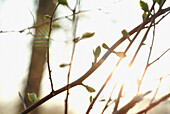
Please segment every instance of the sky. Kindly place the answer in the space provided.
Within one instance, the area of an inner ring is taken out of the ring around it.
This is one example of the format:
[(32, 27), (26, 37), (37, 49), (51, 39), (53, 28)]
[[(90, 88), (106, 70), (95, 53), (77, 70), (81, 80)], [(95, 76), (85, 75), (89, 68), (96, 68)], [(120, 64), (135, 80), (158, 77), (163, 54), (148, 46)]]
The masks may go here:
[[(96, 32), (93, 38), (81, 41), (76, 46), (75, 54), (73, 62), (73, 66), (71, 74), (71, 82), (82, 76), (90, 67), (94, 59), (93, 54), (93, 49), (105, 42), (109, 46), (111, 46), (122, 37), (121, 31), (125, 28), (128, 32), (142, 22), (142, 11), (139, 5), (139, 0), (135, 1), (121, 0), (107, 0), (107, 2), (104, 0), (82, 0), (81, 10), (89, 10), (91, 11), (80, 14), (77, 32), (77, 36), (81, 36), (84, 32)], [(23, 84), (26, 79), (28, 72), (31, 53), (31, 42), (34, 38), (26, 33), (10, 32), (8, 33), (0, 33), (0, 50), (1, 54), (0, 59), (0, 78), (1, 76), (0, 85), (0, 99), (1, 103), (0, 108), (3, 108), (10, 103), (9, 108), (13, 109), (19, 100), (18, 92), (23, 90)], [(119, 88), (123, 82), (125, 86), (124, 92), (126, 96), (120, 105), (122, 105), (135, 95), (136, 87), (136, 79), (141, 77), (145, 67), (150, 47), (152, 36), (152, 29), (149, 34), (148, 38), (145, 42), (146, 45), (142, 47), (131, 69), (128, 68), (129, 61), (131, 60), (141, 39), (145, 31), (143, 31), (127, 53), (127, 57), (121, 62), (119, 67), (116, 70), (108, 84), (99, 98), (108, 98), (112, 87), (115, 82), (118, 81), (118, 85), (112, 98), (116, 98)], [(53, 31), (50, 52), (52, 75), (54, 82), (54, 90), (58, 89), (62, 87), (66, 84), (66, 79), (68, 68), (59, 68), (60, 63), (67, 63), (70, 61), (72, 46), (71, 40), (72, 38), (70, 30), (71, 30), (71, 24), (68, 20), (64, 19), (58, 21), (62, 28)], [(36, 12), (35, 1), (19, 0), (0, 0), (0, 30), (5, 31), (17, 31), (32, 26), (33, 20), (30, 10), (36, 17)], [(170, 74), (169, 70), (170, 66), (170, 52), (167, 52), (162, 58), (149, 67), (149, 68), (144, 79), (144, 83), (141, 88), (141, 92), (145, 92), (151, 90), (155, 91), (159, 82), (158, 78)], [(154, 45), (150, 61), (153, 61), (169, 48), (170, 41), (169, 34), (170, 17), (169, 15), (156, 26), (156, 33)], [(114, 67), (119, 58), (112, 53), (108, 58), (84, 83), (93, 87), (98, 91)], [(81, 87), (76, 87), (70, 90), (70, 101), (69, 101), (71, 110), (78, 114), (83, 113), (87, 110), (89, 103), (89, 96), (91, 95), (94, 97), (97, 93), (88, 93), (85, 88)], [(50, 93), (50, 82), (48, 78), (48, 71), (46, 66), (43, 76), (44, 76), (41, 84), (42, 88), (40, 98)], [(170, 79), (168, 75), (167, 77), (163, 78), (158, 94), (158, 98), (168, 93), (170, 87), (169, 83)], [(58, 95), (43, 105), (43, 106), (50, 107), (50, 103), (64, 106), (65, 92)], [(58, 14), (56, 15), (59, 17), (70, 14), (70, 11), (66, 7), (60, 6), (57, 10)], [(102, 106), (106, 103), (97, 102), (91, 111), (92, 114), (101, 112)], [(125, 41), (122, 45), (118, 47), (115, 51), (123, 51), (129, 42)], [(103, 48), (102, 50), (100, 58), (107, 51)], [(170, 6), (170, 1), (168, 0), (164, 7)], [(152, 98), (154, 92), (153, 92), (146, 98)], [(1, 113), (8, 114), (8, 111), (0, 112)], [(72, 8), (73, 4), (74, 3), (69, 2)], [(151, 1), (149, 5), (151, 8)]]

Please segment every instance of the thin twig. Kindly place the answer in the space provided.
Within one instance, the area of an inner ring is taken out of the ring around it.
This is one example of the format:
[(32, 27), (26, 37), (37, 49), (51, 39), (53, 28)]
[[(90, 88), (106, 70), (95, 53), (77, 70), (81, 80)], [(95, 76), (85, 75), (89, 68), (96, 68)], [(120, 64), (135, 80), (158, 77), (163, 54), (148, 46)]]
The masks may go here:
[(151, 21), (151, 23), (143, 38), (139, 45), (139, 46), (136, 51), (134, 56), (129, 64), (129, 66), (133, 66), (132, 65), (138, 53), (144, 42), (145, 41), (151, 27), (152, 27), (152, 22), (154, 21)]
[(118, 83), (116, 83), (113, 88), (111, 92), (110, 96), (104, 108), (103, 109), (101, 114), (103, 114), (105, 110), (106, 110), (109, 105), (109, 104), (112, 100), (111, 96), (112, 96), (114, 90), (117, 84)]
[(157, 94), (161, 84), (162, 78), (162, 76), (159, 81), (159, 83), (154, 95), (150, 102), (150, 104), (153, 102)]
[(22, 96), (20, 92), (18, 92), (20, 98), (22, 102), (24, 110), (26, 110), (26, 105)]
[(89, 113), (93, 106), (95, 102), (104, 88), (107, 84), (112, 76), (115, 70), (119, 64), (121, 62), (122, 58), (120, 58), (116, 65), (113, 69), (109, 76), (108, 77), (99, 91), (95, 97), (94, 99), (93, 97), (93, 100), (89, 106), (86, 112), (86, 114), (90, 114)]
[[(67, 77), (67, 86), (68, 84), (67, 89), (65, 103), (65, 114), (69, 113), (68, 112), (68, 101), (69, 93), (70, 85), (69, 87), (70, 79), (70, 75), (72, 67), (73, 59), (75, 51), (76, 46), (76, 42), (74, 42), (75, 38), (76, 38), (76, 34), (77, 28), (78, 16), (77, 18), (75, 13), (77, 12), (75, 12), (78, 5), (77, 6), (77, 2), (73, 11), (72, 9), (73, 15), (73, 20), (72, 18), (73, 21), (73, 25), (72, 23), (73, 27), (73, 45), (71, 58), (70, 62), (69, 69)], [(79, 2), (79, 0), (76, 1)]]
[(56, 9), (58, 8), (59, 4), (57, 4), (53, 12), (51, 17), (50, 18), (50, 23), (48, 36), (47, 41), (47, 47), (46, 45), (47, 53), (47, 64), (49, 73), (49, 77), (51, 85), (52, 93), (54, 92), (53, 84), (52, 79), (51, 72), (52, 72), (50, 68), (50, 64), (49, 55), (49, 46), (50, 38), (52, 30), (53, 17), (54, 17)]
[(113, 112), (113, 114), (115, 114), (117, 111), (120, 100), (120, 98), (121, 98), (124, 85), (123, 83), (122, 85), (119, 92), (118, 96), (116, 100), (115, 105)]
[(149, 66), (156, 62), (157, 61), (170, 50), (170, 48), (165, 51), (165, 52), (152, 62), (148, 64), (150, 65)]
[[(32, 29), (40, 27), (44, 25), (47, 25), (51, 22), (48, 21), (46, 22), (44, 22), (40, 24), (31, 26), (32, 27), (25, 28), (17, 32), (23, 33), (21, 32), (24, 32), (26, 30)], [(69, 15), (56, 18), (52, 20), (54, 22), (61, 19), (67, 18), (73, 16), (73, 14)], [(84, 13), (89, 11), (91, 10), (82, 10), (77, 12), (76, 11), (75, 15), (82, 13)], [(15, 30), (15, 32), (16, 32), (16, 31)]]

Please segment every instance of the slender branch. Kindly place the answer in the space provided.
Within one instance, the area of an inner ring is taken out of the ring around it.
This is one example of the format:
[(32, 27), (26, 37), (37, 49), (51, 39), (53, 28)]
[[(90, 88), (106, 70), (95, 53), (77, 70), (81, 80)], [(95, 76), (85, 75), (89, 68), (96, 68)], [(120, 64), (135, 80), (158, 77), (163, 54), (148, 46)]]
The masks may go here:
[(165, 51), (165, 52), (152, 62), (148, 64), (150, 65), (149, 66), (156, 62), (157, 61), (170, 50), (170, 48)]
[(49, 43), (52, 30), (53, 17), (54, 17), (55, 12), (59, 5), (60, 4), (57, 4), (54, 10), (50, 19), (50, 23), (48, 36), (47, 41), (47, 48), (46, 46), (47, 52), (47, 64), (49, 73), (49, 77), (51, 85), (52, 92), (54, 92), (53, 84), (52, 79), (51, 72), (52, 72), (50, 68), (50, 64), (49, 55)]
[[(127, 39), (123, 37), (121, 38), (114, 44), (113, 45), (103, 56), (98, 62), (94, 65), (82, 76), (78, 79), (68, 85), (65, 86), (53, 92), (53, 94), (50, 94), (46, 96), (39, 101), (30, 106), (25, 110), (22, 112), (21, 113), (21, 114), (25, 114), (29, 112), (37, 107), (43, 103), (50, 99), (54, 96), (58, 94), (63, 92), (63, 91), (67, 90), (67, 86), (69, 86), (71, 88), (78, 85), (82, 85), (80, 84), (91, 75), (99, 66), (103, 63), (116, 47), (117, 47), (123, 42)], [(131, 35), (138, 31), (139, 27), (143, 28), (145, 27), (141, 27), (142, 24), (146, 25), (147, 24), (152, 20), (150, 19), (154, 19), (167, 12), (168, 11), (170, 10), (167, 8), (165, 9), (159, 10), (157, 13), (150, 18), (149, 18), (141, 24), (139, 25), (129, 32), (129, 35)]]
[[(73, 47), (72, 52), (71, 59), (69, 67), (69, 69), (67, 77), (67, 86), (68, 84), (67, 89), (65, 103), (65, 114), (69, 113), (68, 112), (68, 103), (69, 89), (70, 89), (69, 85), (70, 81), (69, 82), (70, 78), (70, 75), (72, 67), (73, 59), (75, 51), (76, 46), (76, 42), (74, 42), (74, 41), (76, 37), (76, 32), (77, 28), (78, 16), (77, 18), (75, 13), (77, 6), (77, 2), (73, 11), (72, 9), (73, 15)], [(78, 2), (80, 0), (76, 1)]]
[[(137, 93), (138, 95), (139, 90), (141, 85), (146, 72), (148, 67), (154, 63), (158, 60), (170, 50), (170, 48), (168, 49), (160, 56), (152, 62), (147, 64), (143, 73), (141, 80), (139, 81)], [(167, 74), (167, 76), (168, 76), (168, 75)]]
[(140, 44), (139, 45), (138, 49), (136, 51), (134, 56), (129, 64), (129, 66), (133, 66), (132, 65), (138, 53), (144, 42), (145, 41), (151, 27), (152, 27), (152, 22), (154, 21), (151, 21), (151, 23), (143, 38)]
[(160, 78), (159, 81), (159, 83), (154, 95), (150, 102), (150, 104), (153, 102), (157, 94), (161, 84), (162, 78)]
[(120, 59), (119, 60), (114, 68), (108, 77), (99, 91), (89, 106), (86, 112), (86, 114), (88, 114), (92, 108), (95, 102), (104, 88), (105, 87), (112, 76), (116, 68), (119, 64), (121, 62), (122, 58)]
[(105, 113), (104, 112), (107, 108), (109, 105), (109, 101), (110, 103), (112, 99), (111, 98), (112, 95), (115, 88), (117, 84), (118, 83), (116, 83), (113, 88), (111, 92), (110, 96), (104, 108), (103, 109), (101, 114)]
[(18, 92), (20, 98), (22, 102), (24, 110), (26, 109), (26, 105), (22, 96), (20, 92)]
[(170, 93), (168, 93), (168, 94), (164, 96), (157, 101), (152, 103), (146, 108), (143, 110), (142, 110), (136, 114), (141, 114), (145, 113), (156, 106), (163, 101), (164, 101), (170, 97)]
[(170, 48), (166, 50), (163, 54), (153, 61), (154, 62), (149, 63), (149, 59), (148, 58), (148, 62), (143, 73), (141, 80), (139, 81), (137, 93), (138, 95), (139, 90), (141, 85), (146, 72), (148, 67), (154, 63), (158, 60), (170, 50)]
[(121, 98), (124, 85), (122, 83), (122, 85), (119, 92), (118, 96), (116, 100), (115, 105), (113, 112), (113, 114), (115, 114), (117, 111), (120, 100), (120, 98)]

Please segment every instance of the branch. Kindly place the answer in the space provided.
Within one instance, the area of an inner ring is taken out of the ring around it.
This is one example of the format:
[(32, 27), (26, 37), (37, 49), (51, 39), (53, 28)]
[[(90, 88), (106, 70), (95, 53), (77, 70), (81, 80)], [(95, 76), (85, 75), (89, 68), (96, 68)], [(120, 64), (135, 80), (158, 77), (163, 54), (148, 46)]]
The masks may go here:
[(149, 91), (147, 92), (146, 93), (135, 96), (129, 103), (124, 106), (119, 110), (116, 112), (114, 113), (117, 114), (125, 114), (138, 103), (141, 101), (142, 101), (143, 97), (144, 97), (153, 91)]
[(157, 61), (170, 50), (170, 48), (166, 50), (163, 54), (153, 61), (154, 62), (149, 63), (149, 66), (156, 62)]
[(152, 26), (152, 24), (154, 20), (151, 20), (151, 23), (144, 36), (143, 37), (143, 38), (140, 44), (139, 45), (138, 49), (136, 51), (134, 56), (129, 64), (129, 66), (133, 66), (132, 65), (138, 53), (144, 42), (145, 41), (150, 29)]
[(104, 88), (105, 87), (112, 76), (116, 68), (119, 64), (121, 62), (122, 58), (120, 59), (119, 60), (114, 68), (108, 77), (99, 91), (89, 106), (86, 112), (86, 114), (88, 114), (92, 108), (95, 102)]
[(163, 101), (164, 101), (170, 97), (170, 93), (168, 93), (168, 94), (164, 96), (157, 101), (152, 103), (145, 109), (137, 113), (137, 114), (141, 114), (145, 113), (156, 106)]
[(49, 74), (49, 77), (51, 85), (52, 92), (54, 92), (53, 84), (51, 74), (50, 64), (49, 55), (49, 43), (52, 30), (53, 17), (54, 17), (55, 12), (59, 5), (60, 4), (57, 4), (53, 12), (51, 17), (50, 18), (50, 23), (48, 36), (47, 41), (47, 48), (46, 46), (47, 52), (47, 62)]
[(68, 100), (70, 85), (69, 87), (70, 79), (70, 75), (72, 67), (73, 59), (75, 51), (76, 46), (76, 42), (74, 42), (74, 41), (76, 37), (77, 26), (78, 18), (78, 16), (77, 18), (75, 12), (78, 4), (77, 3), (79, 2), (78, 0), (76, 4), (74, 10), (72, 10), (73, 14), (73, 22), (72, 20), (73, 24), (72, 22), (73, 28), (73, 43), (74, 43), (73, 46), (71, 58), (70, 62), (69, 69), (67, 77), (67, 86), (68, 84), (67, 89), (65, 103), (65, 114), (69, 113), (68, 112)]

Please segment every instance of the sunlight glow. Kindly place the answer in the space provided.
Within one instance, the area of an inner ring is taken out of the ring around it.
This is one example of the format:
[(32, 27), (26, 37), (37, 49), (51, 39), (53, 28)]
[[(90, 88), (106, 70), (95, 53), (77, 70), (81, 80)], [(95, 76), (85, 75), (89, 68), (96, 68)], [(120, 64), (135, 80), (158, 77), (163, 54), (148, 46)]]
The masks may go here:
[[(139, 1), (117, 0), (116, 1), (110, 0), (107, 2), (104, 0), (99, 1), (95, 0), (83, 0), (82, 7), (83, 10), (91, 10), (88, 12), (84, 12), (79, 15), (78, 26), (76, 37), (80, 36), (86, 32), (95, 32), (95, 34), (92, 38), (82, 41), (76, 45), (75, 55), (73, 61), (73, 66), (70, 78), (70, 83), (76, 80), (86, 73), (91, 66), (94, 59), (92, 50), (106, 42), (110, 48), (117, 40), (122, 37), (121, 31), (124, 29), (130, 30), (134, 27), (142, 22), (142, 12), (139, 6)], [(112, 75), (108, 83), (99, 98), (108, 98), (116, 82), (117, 85), (111, 98), (116, 99), (119, 91), (122, 84), (124, 84), (123, 94), (125, 99), (120, 107), (136, 94), (138, 85), (136, 80), (140, 79), (144, 70), (148, 53), (150, 46), (150, 36), (145, 42), (147, 45), (142, 47), (133, 65), (129, 67), (129, 62), (132, 57), (137, 45), (133, 45), (129, 52), (127, 52), (127, 57), (124, 58), (116, 68), (116, 63), (120, 58), (113, 54), (111, 54), (103, 64), (83, 82), (95, 88), (96, 92), (94, 93), (88, 93), (86, 89), (81, 86), (78, 86), (70, 90), (69, 102), (70, 107), (68, 108), (75, 110), (74, 114), (82, 114), (86, 111), (90, 103), (89, 98), (91, 95), (94, 97), (107, 79), (110, 74)], [(26, 79), (29, 67), (32, 42), (33, 37), (23, 33), (15, 33), (1, 34), (0, 43), (1, 43), (0, 47), (2, 55), (0, 57), (1, 68), (0, 95), (1, 105), (5, 102), (10, 103), (14, 100), (19, 101), (18, 92), (23, 90), (23, 83)], [(58, 29), (53, 31), (50, 49), (50, 63), (52, 71), (52, 77), (54, 84), (54, 89), (56, 90), (64, 86), (65, 87), (68, 70), (68, 68), (59, 68), (60, 63), (69, 63), (72, 48), (72, 44), (71, 21), (67, 22), (64, 18), (58, 21), (57, 22), (64, 28)], [(30, 3), (26, 0), (6, 0), (3, 7), (0, 10), (2, 10), (0, 14), (0, 30), (13, 30), (17, 31), (21, 29), (29, 27), (33, 24), (33, 18), (30, 13), (28, 8), (32, 9), (34, 3)], [(167, 53), (166, 55), (149, 68), (143, 81), (141, 87), (141, 93), (153, 89), (153, 95), (159, 83), (160, 77), (169, 74), (170, 58), (169, 60), (170, 53)], [(169, 24), (168, 17), (167, 20), (163, 21), (156, 30), (155, 44), (151, 58), (151, 61), (158, 57), (162, 52), (168, 48), (170, 43), (169, 34), (169, 29), (164, 27)], [(43, 79), (41, 85), (41, 98), (45, 96), (51, 92), (50, 83), (48, 77), (48, 71), (46, 65), (43, 75)], [(49, 100), (46, 106), (51, 106), (51, 104), (60, 105), (64, 110), (65, 91), (55, 97), (51, 100)], [(162, 78), (158, 95), (159, 96), (170, 90), (170, 86), (169, 84), (170, 80), (169, 76)], [(93, 114), (101, 113), (102, 108), (105, 103), (98, 100), (94, 106), (91, 112)], [(66, 16), (71, 11), (62, 6), (59, 10), (57, 17)], [(124, 51), (124, 47), (130, 42), (126, 41), (114, 51)], [(107, 50), (102, 48), (100, 58)], [(74, 5), (72, 1), (70, 0), (71, 5)], [(140, 41), (139, 37), (136, 42)]]

